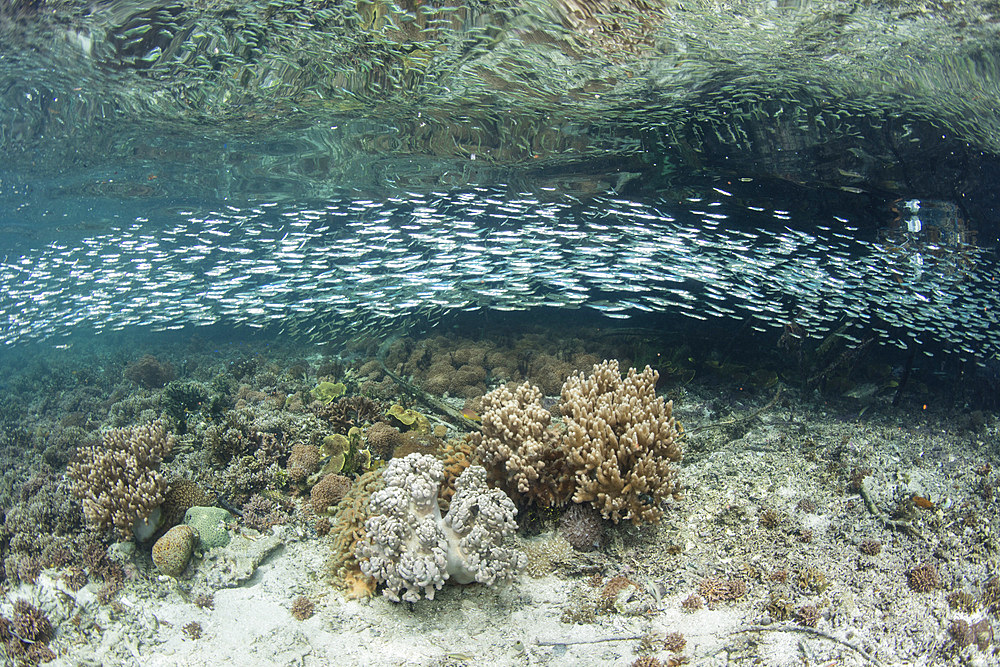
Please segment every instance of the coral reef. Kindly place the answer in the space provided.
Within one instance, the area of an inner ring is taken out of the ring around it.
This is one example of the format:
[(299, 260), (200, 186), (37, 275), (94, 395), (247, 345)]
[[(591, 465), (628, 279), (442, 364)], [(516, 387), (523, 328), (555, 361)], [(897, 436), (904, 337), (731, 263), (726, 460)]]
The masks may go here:
[(291, 453), (288, 459), (287, 471), (290, 480), (297, 483), (304, 482), (309, 476), (318, 471), (320, 467), (321, 457), (319, 448), (315, 445), (304, 443), (297, 443), (292, 446)]
[(351, 441), (347, 436), (340, 434), (333, 434), (325, 437), (319, 450), (322, 457), (329, 458), (329, 462), (323, 468), (333, 472), (339, 472), (343, 470), (347, 467), (351, 448)]
[(907, 573), (907, 577), (908, 583), (911, 589), (918, 592), (927, 592), (940, 587), (940, 578), (936, 567), (931, 563), (925, 563), (912, 568)]
[(351, 488), (352, 481), (343, 475), (332, 473), (324, 476), (311, 490), (311, 504), (314, 514), (324, 514), (330, 512), (346, 495)]
[(340, 382), (336, 383), (325, 381), (319, 383), (310, 393), (312, 401), (317, 401), (323, 404), (331, 404), (335, 399), (339, 398), (345, 394), (346, 388), (344, 384)]
[(572, 499), (578, 503), (590, 502), (606, 517), (617, 523), (622, 517), (635, 523), (657, 521), (661, 514), (658, 503), (669, 495), (676, 495), (679, 489), (675, 470), (670, 464), (680, 460), (679, 432), (672, 414), (672, 403), (657, 397), (654, 389), (659, 375), (648, 366), (640, 373), (630, 368), (625, 379), (621, 376), (617, 361), (611, 360), (594, 366), (592, 375), (585, 377), (582, 373), (572, 376), (564, 383), (561, 394), (561, 410), (565, 418), (567, 457), (575, 471), (577, 487)]
[(504, 385), (483, 398), (482, 433), (471, 436), (478, 454), (503, 486), (542, 506), (560, 505), (570, 500), (593, 505), (604, 517), (616, 523), (623, 518), (636, 523), (657, 521), (661, 515), (660, 502), (680, 490), (673, 464), (681, 459), (680, 436), (670, 403), (654, 394), (658, 374), (648, 366), (640, 373), (631, 368), (623, 379), (616, 360), (595, 365), (590, 376), (579, 374), (570, 377), (562, 386), (560, 410), (564, 417), (562, 424), (552, 424), (552, 414), (543, 407), (541, 390), (526, 383), (512, 389)]
[(882, 543), (876, 539), (866, 538), (859, 543), (858, 546), (859, 551), (864, 554), (870, 556), (876, 556), (882, 551)]
[(289, 518), (288, 514), (281, 509), (276, 501), (259, 494), (254, 494), (242, 507), (242, 523), (247, 527), (260, 532), (266, 532), (276, 525), (281, 525), (287, 522)]
[(198, 540), (198, 532), (190, 526), (181, 524), (172, 528), (153, 545), (152, 552), (152, 560), (160, 572), (172, 577), (177, 577), (181, 575), (189, 562)]
[(821, 613), (815, 605), (809, 604), (799, 607), (796, 613), (796, 619), (800, 625), (807, 627), (815, 628), (821, 618)]
[(561, 535), (551, 533), (546, 535), (527, 540), (521, 544), (526, 557), (526, 564), (524, 572), (531, 577), (538, 578), (543, 577), (573, 562), (574, 551), (571, 545)]
[(443, 518), (438, 503), (438, 493), (444, 477), (443, 465), (434, 457), (412, 454), (404, 458), (391, 461), (382, 474), (386, 487), (371, 496), (371, 517), (365, 522), (366, 536), (357, 549), (362, 571), (385, 585), (384, 594), (393, 601), (416, 601), (425, 596), (430, 600), (449, 578), (463, 585), (475, 581), (489, 585), (509, 579), (526, 564), (523, 554), (509, 545), (516, 529), (514, 504), (501, 491), (487, 488), (485, 470), (478, 466), (469, 467), (456, 482), (456, 491), (447, 514)]
[(347, 433), (350, 428), (355, 426), (359, 427), (366, 423), (375, 423), (384, 419), (384, 415), (388, 406), (382, 402), (361, 396), (352, 396), (350, 397), (343, 397), (329, 404), (316, 404), (315, 414), (328, 425), (331, 430), (338, 433)]
[(153, 355), (147, 354), (125, 367), (124, 375), (127, 379), (146, 389), (161, 388), (175, 378), (175, 372), (173, 367), (170, 363), (161, 362)]
[(957, 619), (952, 622), (949, 628), (949, 633), (957, 646), (961, 648), (974, 644), (983, 652), (993, 643), (994, 635), (992, 625), (988, 619), (984, 618), (971, 624), (964, 619)]
[(704, 600), (698, 593), (692, 593), (682, 601), (681, 606), (684, 611), (691, 612), (696, 611), (703, 608), (704, 604)]
[(365, 432), (365, 439), (369, 449), (373, 456), (385, 460), (392, 458), (393, 451), (405, 441), (399, 430), (388, 424), (383, 422), (378, 422), (371, 425)]
[(288, 481), (287, 467), (292, 448), (298, 443), (318, 446), (327, 430), (316, 416), (308, 412), (299, 414), (262, 407), (244, 407), (228, 411), (219, 422), (211, 424), (205, 429), (203, 439), (206, 449), (213, 459), (227, 465), (221, 476), (222, 485), (217, 491), (235, 504), (245, 503), (251, 495), (269, 489), (279, 489), (285, 487)]
[(208, 392), (200, 383), (188, 381), (172, 381), (163, 389), (162, 396), (163, 408), (167, 415), (173, 422), (178, 433), (183, 435), (187, 430), (187, 420), (190, 415), (199, 411), (208, 405)]
[(298, 596), (293, 602), (290, 609), (290, 612), (293, 618), (300, 621), (310, 618), (314, 613), (315, 607), (314, 603), (306, 596)]
[(562, 446), (561, 432), (552, 426), (552, 414), (542, 406), (542, 394), (537, 387), (525, 383), (512, 389), (509, 385), (500, 386), (483, 397), (482, 432), (472, 434), (471, 442), (484, 465), (505, 489), (543, 506), (561, 505), (568, 501), (575, 490), (575, 477)]
[(371, 595), (375, 588), (375, 580), (362, 573), (356, 554), (357, 549), (365, 537), (365, 522), (368, 517), (371, 495), (384, 487), (381, 468), (365, 472), (356, 480), (339, 505), (332, 531), (334, 536), (331, 560), (329, 566), (332, 580), (335, 585), (346, 590), (348, 597), (358, 597)]
[(663, 667), (663, 663), (658, 658), (651, 656), (641, 656), (632, 663), (631, 667)]
[(593, 551), (600, 548), (604, 539), (604, 526), (601, 516), (592, 506), (586, 505), (572, 504), (561, 516), (559, 524), (559, 532), (575, 550), (585, 552)]
[(0, 580), (5, 576), (12, 581), (32, 582), (40, 570), (49, 567), (59, 567), (73, 562), (79, 550), (77, 537), (83, 522), (83, 517), (78, 504), (71, 496), (68, 481), (43, 468), (22, 484), (20, 490), (20, 499), (8, 506), (0, 528), (0, 556), (3, 560), (3, 568), (0, 572)]
[(722, 601), (732, 601), (742, 598), (747, 592), (747, 588), (746, 583), (738, 579), (723, 580), (715, 577), (708, 577), (699, 582), (699, 595), (710, 605)]
[(17, 661), (22, 664), (35, 665), (39, 663), (52, 661), (56, 656), (48, 646), (48, 642), (54, 636), (54, 630), (48, 618), (41, 610), (20, 597), (13, 603), (13, 615), (10, 619), (0, 614), (0, 647), (7, 658)]
[(413, 377), (428, 393), (445, 394), (460, 398), (472, 398), (485, 394), (487, 382), (518, 382), (529, 380), (541, 388), (546, 395), (557, 394), (562, 383), (574, 370), (589, 368), (600, 359), (584, 351), (587, 346), (581, 339), (555, 339), (550, 336), (533, 333), (522, 336), (515, 340), (489, 341), (458, 338), (451, 336), (438, 336), (418, 341), (403, 338), (395, 342), (389, 349), (385, 361), (387, 366), (398, 374)]
[(193, 599), (194, 604), (201, 609), (214, 609), (214, 595), (207, 593), (198, 593)]
[(455, 492), (455, 481), (468, 467), (474, 463), (474, 454), (471, 444), (464, 439), (453, 439), (446, 442), (439, 448), (438, 457), (444, 465), (445, 480), (442, 485), (440, 496), (445, 501), (449, 503)]
[(184, 523), (192, 528), (197, 532), (199, 540), (199, 548), (206, 551), (214, 548), (224, 546), (230, 542), (229, 526), (235, 522), (234, 517), (225, 509), (216, 507), (196, 506), (188, 509), (184, 517)]
[(966, 591), (953, 591), (946, 596), (947, 602), (952, 609), (956, 609), (968, 614), (974, 613), (978, 607), (977, 601), (973, 595)]
[(135, 525), (151, 517), (164, 501), (168, 484), (158, 470), (162, 457), (170, 451), (174, 441), (160, 421), (140, 427), (113, 429), (104, 433), (101, 444), (83, 447), (78, 451), (77, 458), (68, 468), (68, 476), (75, 481), (73, 492), (81, 499), (84, 513), (90, 523), (102, 529), (114, 527), (123, 538), (132, 538)]
[(413, 431), (421, 433), (431, 433), (430, 423), (426, 416), (411, 408), (405, 408), (398, 404), (394, 404), (386, 411), (386, 415), (392, 425), (396, 426), (402, 431)]
[(171, 479), (161, 509), (162, 521), (160, 530), (164, 531), (180, 523), (184, 518), (186, 512), (193, 507), (209, 506), (214, 504), (215, 498), (205, 491), (194, 481), (181, 477)]

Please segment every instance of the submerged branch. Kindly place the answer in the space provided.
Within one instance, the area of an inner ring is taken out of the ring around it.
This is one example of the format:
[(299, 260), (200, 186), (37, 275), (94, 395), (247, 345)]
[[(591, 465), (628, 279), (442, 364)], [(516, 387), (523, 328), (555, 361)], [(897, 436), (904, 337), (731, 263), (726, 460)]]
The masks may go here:
[(924, 539), (923, 535), (908, 521), (894, 520), (887, 517), (879, 511), (866, 486), (865, 480), (863, 478), (858, 486), (859, 492), (869, 512), (879, 520), (885, 527), (900, 530), (918, 539)]
[(865, 660), (874, 665), (881, 665), (878, 661), (870, 655), (862, 648), (844, 640), (819, 630), (805, 626), (789, 625), (783, 625), (781, 626), (753, 626), (732, 632), (729, 636), (745, 633), (756, 632), (796, 632), (811, 635), (829, 640), (851, 649), (863, 657)]
[(783, 387), (779, 386), (774, 396), (768, 403), (751, 414), (741, 418), (734, 418), (696, 427), (689, 430), (685, 430), (681, 435), (682, 438), (714, 428), (738, 424), (751, 421), (774, 406), (778, 400)]

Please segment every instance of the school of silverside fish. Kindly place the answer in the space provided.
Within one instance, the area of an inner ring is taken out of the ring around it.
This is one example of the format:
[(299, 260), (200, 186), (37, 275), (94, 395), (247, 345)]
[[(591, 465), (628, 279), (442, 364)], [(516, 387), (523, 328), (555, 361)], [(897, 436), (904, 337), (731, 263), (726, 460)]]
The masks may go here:
[(790, 212), (748, 205), (718, 187), (682, 202), (642, 202), (609, 196), (580, 201), (568, 195), (547, 200), (526, 194), (502, 196), (488, 187), (463, 191), (335, 202), (313, 210), (299, 210), (280, 203), (222, 207), (207, 214), (177, 209), (169, 225), (140, 218), (73, 241), (59, 241), (3, 259), (0, 270), (0, 341), (6, 344), (64, 336), (81, 329), (98, 332), (136, 326), (159, 330), (220, 323), (261, 327), (324, 342), (346, 335), (387, 335), (418, 319), (432, 324), (445, 314), (483, 309), (506, 311), (548, 307), (593, 310), (608, 318), (626, 319), (638, 313), (669, 312), (700, 320), (715, 318), (748, 319), (760, 331), (772, 331), (794, 321), (808, 337), (822, 338), (835, 330), (854, 342), (876, 330), (880, 339), (905, 349), (933, 342), (935, 349), (980, 362), (999, 356), (997, 268), (982, 251), (966, 247), (960, 258), (925, 261), (926, 250), (863, 239), (851, 221), (831, 215), (829, 220), (811, 221), (810, 232), (797, 231)]

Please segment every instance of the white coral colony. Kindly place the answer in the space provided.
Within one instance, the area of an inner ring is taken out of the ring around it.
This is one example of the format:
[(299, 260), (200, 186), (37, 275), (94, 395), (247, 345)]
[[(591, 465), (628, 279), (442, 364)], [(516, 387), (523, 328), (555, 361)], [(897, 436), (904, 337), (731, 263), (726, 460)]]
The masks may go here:
[(357, 553), (363, 573), (385, 584), (384, 595), (395, 601), (417, 601), (424, 596), (431, 600), (449, 578), (460, 584), (479, 582), (488, 585), (508, 580), (524, 566), (525, 556), (510, 544), (516, 528), (514, 503), (501, 491), (487, 488), (485, 469), (472, 465), (456, 479), (456, 491), (447, 514), (442, 517), (437, 498), (444, 475), (443, 464), (432, 456), (411, 454), (404, 458), (391, 460), (382, 475), (387, 487), (372, 494), (370, 505), (371, 516), (366, 522), (367, 538), (358, 545)]

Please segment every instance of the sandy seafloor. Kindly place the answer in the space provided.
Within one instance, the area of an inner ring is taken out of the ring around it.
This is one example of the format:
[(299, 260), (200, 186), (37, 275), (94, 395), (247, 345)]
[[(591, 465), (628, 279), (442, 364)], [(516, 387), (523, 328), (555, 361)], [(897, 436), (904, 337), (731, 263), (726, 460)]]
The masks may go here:
[[(963, 648), (950, 629), (958, 619), (1000, 630), (1000, 601), (990, 599), (987, 582), (999, 574), (997, 486), (1000, 481), (1000, 424), (992, 412), (960, 415), (954, 408), (910, 400), (893, 408), (891, 392), (855, 399), (787, 386), (773, 403), (774, 388), (742, 394), (737, 387), (696, 378), (679, 393), (674, 412), (689, 431), (680, 470), (684, 498), (668, 503), (662, 521), (653, 526), (611, 528), (601, 551), (580, 554), (564, 547), (551, 528), (525, 539), (551, 552), (507, 587), (446, 586), (433, 601), (396, 604), (383, 597), (349, 601), (327, 581), (331, 536), (317, 537), (306, 509), (268, 536), (243, 529), (239, 539), (256, 544), (262, 560), (241, 584), (218, 573), (227, 559), (215, 553), (197, 557), (179, 580), (157, 574), (143, 548), (111, 547), (126, 563), (129, 579), (112, 604), (98, 603), (99, 581), (71, 592), (56, 569), (43, 570), (34, 583), (6, 582), (1, 613), (9, 613), (12, 600), (23, 597), (47, 613), (57, 632), (50, 645), (58, 665), (631, 665), (643, 654), (668, 664), (721, 665), (998, 665), (997, 642), (983, 633)], [(681, 605), (690, 595), (710, 589), (712, 581), (744, 583), (746, 593), (689, 611)], [(908, 571), (927, 563), (938, 571), (939, 586), (922, 592), (910, 587)], [(856, 491), (857, 470), (878, 512), (912, 527), (882, 523)], [(315, 602), (315, 614), (304, 620), (295, 620), (288, 609), (299, 595)], [(966, 609), (955, 608), (948, 595), (965, 590), (973, 601)], [(612, 576), (629, 581), (614, 599), (604, 593)], [(664, 647), (669, 632), (683, 634), (683, 648), (675, 653)], [(858, 549), (864, 539), (881, 542), (881, 552), (868, 556)], [(201, 609), (192, 600), (196, 593), (211, 592), (214, 606)], [(815, 607), (814, 628), (800, 624), (803, 606)], [(184, 467), (184, 454), (164, 463), (166, 470)], [(184, 628), (193, 622), (202, 626), (198, 639)], [(926, 508), (912, 506), (912, 497), (930, 500)], [(35, 412), (24, 419), (45, 420)]]

